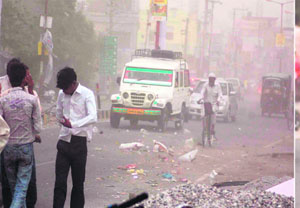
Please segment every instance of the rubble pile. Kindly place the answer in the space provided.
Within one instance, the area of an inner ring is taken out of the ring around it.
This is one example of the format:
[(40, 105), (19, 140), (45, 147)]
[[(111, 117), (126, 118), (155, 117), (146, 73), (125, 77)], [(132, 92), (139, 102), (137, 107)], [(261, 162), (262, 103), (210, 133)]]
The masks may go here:
[(219, 189), (214, 187), (198, 184), (183, 184), (155, 195), (150, 196), (150, 198), (143, 204), (147, 208), (181, 208), (187, 206), (195, 208), (197, 207), (206, 208), (210, 208), (247, 207), (274, 208), (278, 207), (283, 208), (290, 208), (294, 207), (294, 197), (287, 197), (269, 192), (267, 192), (260, 190), (233, 190)]
[(270, 188), (288, 180), (292, 179), (291, 177), (287, 176), (285, 176), (280, 178), (273, 176), (265, 176), (261, 178), (250, 182), (241, 187), (242, 190), (266, 190)]

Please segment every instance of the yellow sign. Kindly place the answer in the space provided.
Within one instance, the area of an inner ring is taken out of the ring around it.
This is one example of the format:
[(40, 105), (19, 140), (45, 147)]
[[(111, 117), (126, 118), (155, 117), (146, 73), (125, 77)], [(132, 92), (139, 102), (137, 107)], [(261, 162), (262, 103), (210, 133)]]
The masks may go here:
[(279, 32), (276, 36), (276, 47), (283, 47), (285, 44), (285, 38), (284, 34), (280, 33)]
[(38, 54), (39, 56), (42, 55), (42, 43), (40, 40), (38, 43)]
[(160, 4), (167, 5), (167, 0), (153, 0), (153, 3), (156, 4)]
[(167, 0), (150, 0), (150, 4), (151, 10), (152, 20), (157, 21), (166, 21), (167, 17)]

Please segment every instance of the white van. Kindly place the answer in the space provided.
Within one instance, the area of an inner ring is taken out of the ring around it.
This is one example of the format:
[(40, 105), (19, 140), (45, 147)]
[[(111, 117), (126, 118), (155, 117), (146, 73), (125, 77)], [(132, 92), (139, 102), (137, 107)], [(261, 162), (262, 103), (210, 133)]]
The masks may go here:
[(120, 93), (111, 95), (111, 100), (112, 104), (110, 118), (110, 123), (113, 128), (118, 128), (122, 117), (126, 120), (130, 121), (131, 126), (136, 126), (139, 120), (148, 121), (157, 121), (158, 128), (163, 131), (166, 129), (168, 121), (175, 120), (175, 127), (179, 129), (183, 127), (183, 122), (188, 120), (190, 91), (189, 72), (188, 66), (185, 60), (182, 59), (182, 54), (178, 52), (159, 50), (140, 49), (135, 51), (134, 59), (125, 65), (122, 76), (119, 80), (120, 88)]

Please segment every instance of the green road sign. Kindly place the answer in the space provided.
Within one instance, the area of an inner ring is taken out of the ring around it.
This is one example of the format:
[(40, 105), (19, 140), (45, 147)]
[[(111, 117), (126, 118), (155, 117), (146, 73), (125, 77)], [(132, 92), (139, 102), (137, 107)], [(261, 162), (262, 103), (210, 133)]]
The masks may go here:
[(117, 37), (113, 36), (105, 36), (104, 38), (104, 42), (103, 47), (104, 45), (103, 51), (100, 55), (100, 70), (99, 68), (100, 73), (103, 73), (111, 75), (115, 75), (117, 71), (117, 56), (118, 42)]

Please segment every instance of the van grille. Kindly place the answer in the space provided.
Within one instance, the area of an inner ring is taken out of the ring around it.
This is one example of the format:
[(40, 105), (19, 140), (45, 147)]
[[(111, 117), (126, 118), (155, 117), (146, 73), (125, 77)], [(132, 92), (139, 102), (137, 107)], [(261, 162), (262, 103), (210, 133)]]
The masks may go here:
[(143, 106), (146, 94), (144, 93), (139, 93), (141, 94), (137, 93), (131, 93), (131, 101), (134, 106)]

